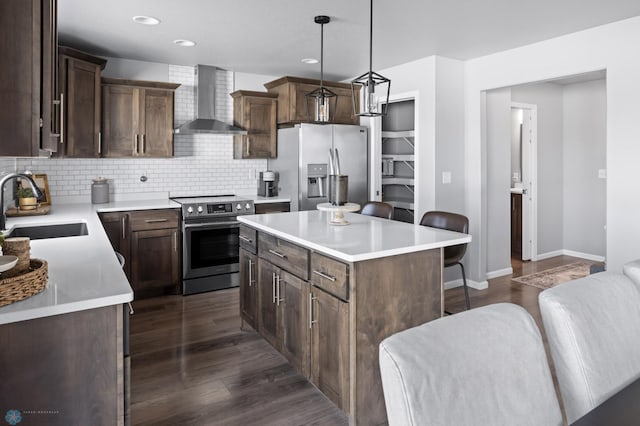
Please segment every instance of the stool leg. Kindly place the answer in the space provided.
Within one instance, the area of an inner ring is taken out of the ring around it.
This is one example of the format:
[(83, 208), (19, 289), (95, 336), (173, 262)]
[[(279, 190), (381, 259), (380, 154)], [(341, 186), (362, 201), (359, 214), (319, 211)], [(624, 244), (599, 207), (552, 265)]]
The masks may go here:
[(469, 297), (467, 284), (466, 280), (466, 276), (463, 264), (460, 262), (458, 262), (458, 265), (460, 265), (462, 273), (463, 281), (463, 286), (465, 295), (466, 305), (466, 309), (469, 310), (470, 308), (470, 301)]

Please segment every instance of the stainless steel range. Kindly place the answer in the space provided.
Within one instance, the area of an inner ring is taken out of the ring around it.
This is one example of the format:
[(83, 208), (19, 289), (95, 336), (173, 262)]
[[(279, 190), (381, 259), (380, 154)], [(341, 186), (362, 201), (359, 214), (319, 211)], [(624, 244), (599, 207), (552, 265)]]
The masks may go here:
[(182, 208), (183, 256), (182, 294), (185, 295), (239, 286), (239, 223), (236, 218), (240, 215), (255, 214), (253, 200), (231, 195), (218, 195), (201, 197), (175, 197), (171, 199), (181, 204)]

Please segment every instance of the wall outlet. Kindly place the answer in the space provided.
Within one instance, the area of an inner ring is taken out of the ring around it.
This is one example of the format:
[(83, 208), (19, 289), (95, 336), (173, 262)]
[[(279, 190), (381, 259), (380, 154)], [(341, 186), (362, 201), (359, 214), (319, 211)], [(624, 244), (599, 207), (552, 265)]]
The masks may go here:
[(442, 183), (445, 184), (450, 184), (452, 180), (451, 172), (449, 171), (444, 171), (446, 172), (442, 172)]

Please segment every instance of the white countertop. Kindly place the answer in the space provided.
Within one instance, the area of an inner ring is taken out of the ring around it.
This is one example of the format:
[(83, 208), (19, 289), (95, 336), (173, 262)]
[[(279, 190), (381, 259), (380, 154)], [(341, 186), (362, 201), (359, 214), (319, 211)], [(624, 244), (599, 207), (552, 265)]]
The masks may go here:
[(284, 196), (266, 197), (254, 195), (251, 196), (246, 196), (247, 198), (251, 198), (254, 200), (254, 204), (279, 203), (288, 202), (290, 202), (291, 201), (289, 197)]
[(345, 213), (344, 217), (351, 224), (344, 226), (337, 226), (328, 224), (332, 213), (314, 210), (297, 212), (275, 213), (263, 215), (238, 216), (238, 221), (289, 241), (347, 262), (353, 262), (408, 253), (471, 242), (471, 235), (411, 224), (353, 213)]
[(96, 212), (173, 208), (179, 208), (178, 204), (167, 199), (151, 200), (127, 201), (93, 205), (88, 203), (52, 205), (50, 214), (40, 216), (18, 217), (7, 218), (7, 231), (17, 225), (57, 224), (81, 221), (86, 222), (89, 235), (73, 237), (34, 240), (30, 242), (32, 258), (40, 258), (47, 261), (49, 278), (45, 291), (31, 297), (0, 308), (0, 324), (26, 320), (125, 303), (133, 300), (133, 292), (109, 241)]

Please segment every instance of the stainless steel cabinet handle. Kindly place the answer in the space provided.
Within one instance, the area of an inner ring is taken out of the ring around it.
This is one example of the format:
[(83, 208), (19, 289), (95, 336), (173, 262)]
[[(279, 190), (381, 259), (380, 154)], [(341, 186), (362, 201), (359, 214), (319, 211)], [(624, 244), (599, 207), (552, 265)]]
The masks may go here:
[(253, 263), (251, 259), (248, 259), (248, 273), (249, 277), (248, 282), (249, 287), (252, 287), (253, 281), (253, 273), (252, 269)]
[(249, 238), (243, 235), (239, 235), (239, 239), (240, 239), (245, 242), (250, 243), (254, 242)]
[(123, 215), (122, 218), (122, 238), (123, 240), (126, 239), (126, 220), (127, 216), (125, 215)]
[(250, 154), (250, 140), (248, 135), (243, 135), (243, 138), (245, 138), (246, 154), (246, 156), (249, 156)]
[(64, 143), (64, 94), (60, 92), (60, 144)]
[(276, 273), (274, 272), (272, 272), (272, 303), (276, 304), (275, 303), (276, 292), (275, 289), (275, 283)]
[(157, 219), (147, 219), (146, 218), (145, 223), (157, 223), (166, 222), (169, 220), (166, 218), (161, 218)]
[(134, 155), (138, 155), (139, 153), (138, 144), (139, 146), (139, 135), (137, 134), (135, 134), (134, 141)]
[(315, 300), (316, 299), (310, 291), (308, 300), (309, 304), (309, 328), (311, 329), (314, 323), (317, 323), (317, 320), (314, 321), (313, 318), (313, 300)]
[(131, 303), (129, 302), (128, 301), (129, 313), (131, 315), (135, 314), (134, 313), (134, 310)]
[(280, 304), (280, 302), (284, 302), (284, 299), (281, 299), (280, 296), (281, 284), (280, 286), (281, 279), (280, 275), (277, 275), (276, 278), (276, 291), (277, 295), (276, 299), (277, 305), (278, 307)]
[(142, 134), (141, 141), (141, 150), (142, 154), (144, 154), (146, 150), (145, 147), (145, 138), (146, 134)]
[(177, 252), (177, 231), (174, 231), (173, 236), (173, 238), (174, 252)]
[(271, 249), (269, 249), (268, 252), (276, 256), (284, 259), (285, 257), (286, 259), (286, 255), (280, 253)]
[(337, 281), (336, 280), (336, 278), (332, 276), (326, 274), (320, 271), (314, 270), (313, 269), (313, 273), (333, 282)]
[(102, 145), (101, 136), (101, 132), (99, 132), (98, 135), (98, 154), (100, 155), (102, 152)]

